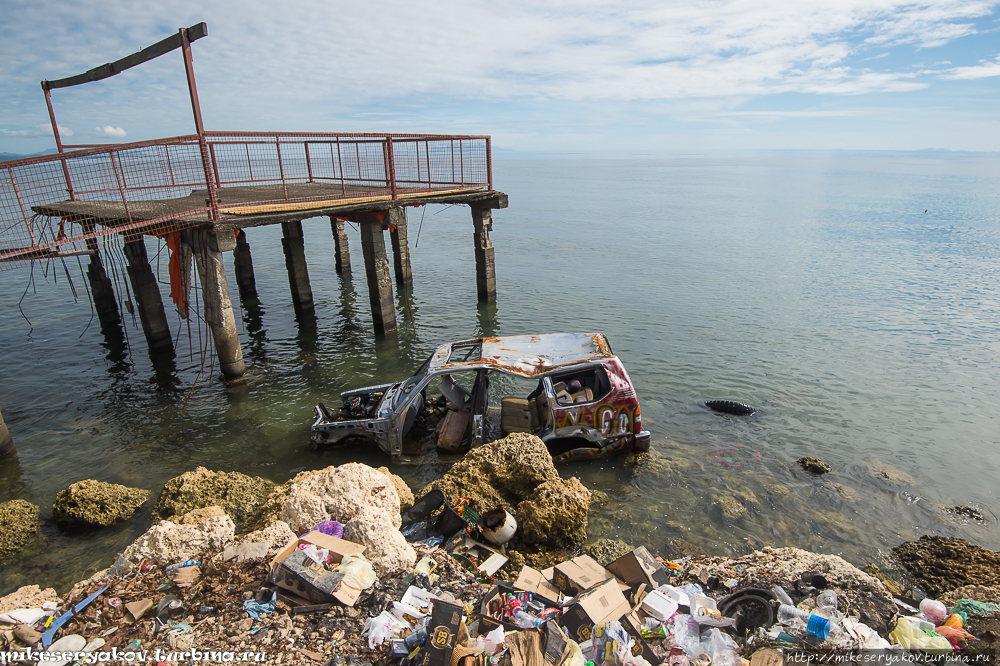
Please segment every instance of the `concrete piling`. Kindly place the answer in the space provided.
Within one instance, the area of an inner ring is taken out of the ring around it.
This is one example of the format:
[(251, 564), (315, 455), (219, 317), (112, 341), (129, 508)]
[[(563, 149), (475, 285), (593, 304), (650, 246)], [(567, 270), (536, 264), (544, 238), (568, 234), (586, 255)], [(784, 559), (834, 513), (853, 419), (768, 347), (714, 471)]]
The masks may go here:
[(301, 221), (282, 222), (283, 239), (282, 243), (293, 303), (296, 312), (310, 311), (314, 309), (314, 305), (304, 250), (304, 241)]
[(389, 209), (386, 222), (390, 225), (390, 234), (394, 257), (394, 266), (397, 285), (412, 284), (412, 275), (407, 235), (407, 221), (404, 207), (397, 207)]
[(211, 329), (222, 372), (227, 379), (235, 379), (245, 375), (245, 366), (221, 252), (216, 238), (216, 234), (204, 229), (194, 229), (183, 232), (185, 241), (192, 249), (202, 284), (204, 309), (204, 317)]
[[(120, 328), (121, 320), (116, 298), (112, 283), (105, 270), (99, 251), (99, 245), (97, 239), (90, 238), (86, 240), (86, 247), (92, 252), (87, 270), (87, 277), (90, 285), (93, 304), (103, 331), (107, 331)], [(92, 233), (96, 225), (84, 223), (84, 232)]]
[(362, 248), (373, 320), (374, 328), (377, 335), (395, 334), (397, 327), (392, 294), (392, 283), (386, 253), (381, 221), (369, 213), (364, 213), (360, 217)]
[(3, 419), (2, 413), (0, 413), (0, 458), (16, 454), (17, 452), (11, 436), (7, 427)]
[(173, 345), (158, 285), (149, 262), (145, 244), (141, 235), (136, 238), (132, 236), (125, 236), (124, 253), (128, 261), (128, 272), (142, 327), (151, 353), (158, 354), (173, 354)]
[(471, 209), (474, 225), (475, 253), (477, 277), (477, 285), (478, 297), (480, 301), (492, 301), (496, 299), (496, 281), (494, 248), (491, 241), (490, 234), (492, 227), (492, 212), (490, 207), (472, 204)]
[(249, 299), (257, 299), (256, 283), (250, 247), (247, 240), (245, 231), (239, 230), (233, 251), (234, 261), (234, 271), (241, 300), (245, 302)]
[(330, 216), (331, 228), (335, 242), (335, 267), (338, 274), (346, 272), (350, 272), (351, 265), (348, 238), (345, 228), (345, 219)]

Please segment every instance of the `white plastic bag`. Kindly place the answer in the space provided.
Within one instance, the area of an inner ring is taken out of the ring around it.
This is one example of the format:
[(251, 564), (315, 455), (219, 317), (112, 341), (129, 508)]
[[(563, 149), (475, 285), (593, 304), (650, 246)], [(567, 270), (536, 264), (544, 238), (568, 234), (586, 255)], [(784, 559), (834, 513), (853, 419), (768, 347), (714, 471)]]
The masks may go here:
[(391, 614), (384, 610), (380, 615), (367, 620), (361, 636), (367, 636), (370, 650), (374, 650), (379, 645), (393, 637), (393, 630), (397, 623)]

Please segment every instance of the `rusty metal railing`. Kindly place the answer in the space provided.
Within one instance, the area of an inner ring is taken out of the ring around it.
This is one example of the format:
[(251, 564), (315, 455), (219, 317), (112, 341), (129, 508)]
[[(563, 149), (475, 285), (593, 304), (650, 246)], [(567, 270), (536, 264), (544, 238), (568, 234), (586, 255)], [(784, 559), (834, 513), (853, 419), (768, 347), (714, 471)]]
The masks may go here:
[(314, 201), (317, 209), (345, 203), (383, 202), (455, 191), (492, 189), (491, 146), (488, 136), (258, 132), (204, 132), (205, 151), (196, 134), (127, 144), (64, 147), (68, 153), (0, 162), (0, 271), (30, 260), (87, 253), (86, 241), (111, 234), (144, 234), (161, 236), (174, 230), (203, 225), (228, 216), (265, 214), (296, 203), (305, 212)]

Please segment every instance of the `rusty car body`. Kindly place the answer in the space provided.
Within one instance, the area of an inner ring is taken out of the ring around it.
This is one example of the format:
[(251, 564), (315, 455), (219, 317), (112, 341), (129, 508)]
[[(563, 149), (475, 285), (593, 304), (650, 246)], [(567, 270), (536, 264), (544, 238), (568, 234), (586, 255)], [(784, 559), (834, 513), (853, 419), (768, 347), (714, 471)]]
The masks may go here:
[[(395, 458), (402, 455), (404, 440), (414, 425), (436, 410), (445, 414), (443, 424), (436, 424), (438, 449), (459, 452), (489, 441), (498, 428), (500, 437), (515, 432), (529, 432), (541, 438), (557, 462), (604, 457), (623, 452), (647, 450), (650, 432), (642, 430), (640, 405), (630, 377), (603, 334), (575, 333), (486, 337), (452, 342), (439, 346), (411, 377), (404, 381), (371, 386), (341, 393), (343, 406), (335, 413), (320, 404), (316, 406), (311, 441), (314, 446), (333, 445), (350, 438), (368, 438)], [(449, 431), (455, 434), (446, 445), (441, 442)], [(427, 394), (435, 389), (441, 393), (436, 399)]]

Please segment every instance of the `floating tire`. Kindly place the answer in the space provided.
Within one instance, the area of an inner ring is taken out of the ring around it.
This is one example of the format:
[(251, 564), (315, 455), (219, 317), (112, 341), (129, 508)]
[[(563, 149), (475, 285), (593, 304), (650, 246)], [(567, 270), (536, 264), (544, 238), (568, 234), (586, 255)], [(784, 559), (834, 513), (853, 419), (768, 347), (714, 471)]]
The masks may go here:
[(714, 411), (724, 413), (740, 416), (752, 415), (757, 412), (757, 409), (747, 404), (729, 400), (710, 400), (703, 403), (708, 407)]

